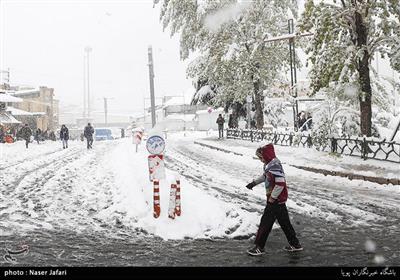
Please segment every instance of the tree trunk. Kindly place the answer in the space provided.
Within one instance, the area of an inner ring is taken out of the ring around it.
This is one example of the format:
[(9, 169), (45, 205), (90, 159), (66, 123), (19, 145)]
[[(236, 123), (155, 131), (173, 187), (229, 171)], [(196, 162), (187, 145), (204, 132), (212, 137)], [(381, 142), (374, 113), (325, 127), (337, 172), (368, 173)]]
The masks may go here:
[(253, 81), (254, 95), (255, 115), (256, 121), (256, 125), (257, 129), (262, 129), (264, 125), (264, 118), (263, 109), (260, 90), (260, 80), (258, 79), (257, 81)]
[(361, 93), (359, 97), (360, 105), (360, 115), (361, 131), (362, 135), (371, 136), (371, 120), (372, 116), (371, 105), (371, 97), (372, 93), (370, 77), (369, 62), (370, 55), (367, 49), (367, 30), (363, 21), (362, 15), (357, 11), (355, 15), (356, 19), (357, 45), (360, 48), (364, 48), (363, 57), (358, 61), (358, 65), (359, 81), (361, 89)]
[(237, 102), (236, 102), (232, 104), (232, 113), (229, 118), (228, 123), (228, 127), (231, 128), (237, 128), (238, 126), (238, 121), (240, 114), (240, 104)]

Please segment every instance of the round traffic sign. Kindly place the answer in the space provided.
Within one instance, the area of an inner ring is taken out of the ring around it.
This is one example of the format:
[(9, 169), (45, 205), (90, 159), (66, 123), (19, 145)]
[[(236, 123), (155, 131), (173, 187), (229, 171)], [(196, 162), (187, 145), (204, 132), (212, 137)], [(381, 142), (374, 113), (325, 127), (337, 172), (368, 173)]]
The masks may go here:
[(146, 147), (149, 153), (154, 154), (160, 154), (164, 151), (165, 147), (165, 143), (164, 139), (160, 136), (156, 135), (149, 137), (146, 143)]

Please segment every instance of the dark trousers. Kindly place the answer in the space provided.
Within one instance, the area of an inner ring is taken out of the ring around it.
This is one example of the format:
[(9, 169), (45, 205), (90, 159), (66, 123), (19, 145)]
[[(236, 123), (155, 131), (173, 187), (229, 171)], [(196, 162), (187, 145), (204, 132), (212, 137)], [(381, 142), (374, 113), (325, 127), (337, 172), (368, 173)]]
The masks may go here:
[(27, 149), (28, 147), (29, 142), (30, 144), (30, 139), (25, 139), (25, 144)]
[(281, 227), (290, 245), (295, 246), (299, 245), (299, 240), (297, 239), (295, 231), (290, 222), (290, 221), (286, 205), (284, 204), (279, 204), (276, 202), (272, 204), (268, 202), (264, 211), (255, 240), (255, 244), (261, 248), (264, 248), (269, 234), (271, 231), (275, 220), (277, 220)]
[(219, 124), (218, 128), (219, 134), (219, 138), (223, 138), (224, 137), (223, 134), (223, 130), (224, 132), (223, 126), (220, 126)]
[(87, 149), (88, 149), (92, 148), (93, 138), (91, 137), (87, 137)]
[(68, 140), (66, 139), (62, 139), (63, 148), (68, 148)]

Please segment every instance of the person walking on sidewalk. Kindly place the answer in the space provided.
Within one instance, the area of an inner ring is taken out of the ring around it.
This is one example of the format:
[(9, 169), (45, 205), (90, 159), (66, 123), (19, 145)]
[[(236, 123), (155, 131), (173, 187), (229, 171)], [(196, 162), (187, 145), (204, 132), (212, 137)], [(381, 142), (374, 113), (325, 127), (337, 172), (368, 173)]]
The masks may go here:
[(285, 202), (286, 202), (288, 195), (288, 189), (286, 183), (285, 175), (281, 163), (277, 157), (276, 157), (273, 144), (268, 144), (262, 147), (261, 147), (256, 150), (256, 155), (264, 164), (264, 171), (262, 175), (245, 186), (250, 190), (255, 186), (265, 181), (265, 183), (267, 194), (267, 204), (261, 219), (255, 242), (255, 246), (246, 252), (250, 255), (254, 256), (263, 255), (266, 241), (276, 219), (277, 219), (288, 241), (289, 246), (284, 247), (285, 250), (291, 252), (304, 250), (296, 236), (296, 232), (291, 224)]
[(216, 121), (217, 125), (218, 123), (219, 139), (223, 138), (224, 124), (225, 121), (221, 114), (220, 113)]
[(94, 128), (90, 125), (92, 124), (88, 123), (84, 130), (84, 136), (87, 140), (87, 149), (91, 149), (92, 147), (93, 140)]
[(60, 138), (62, 142), (63, 146), (63, 149), (68, 148), (69, 132), (68, 128), (63, 124), (60, 131)]
[(31, 129), (28, 125), (29, 124), (25, 124), (23, 128), (21, 130), (21, 135), (22, 137), (25, 141), (26, 148), (28, 148), (28, 144), (30, 143), (32, 134), (32, 130)]

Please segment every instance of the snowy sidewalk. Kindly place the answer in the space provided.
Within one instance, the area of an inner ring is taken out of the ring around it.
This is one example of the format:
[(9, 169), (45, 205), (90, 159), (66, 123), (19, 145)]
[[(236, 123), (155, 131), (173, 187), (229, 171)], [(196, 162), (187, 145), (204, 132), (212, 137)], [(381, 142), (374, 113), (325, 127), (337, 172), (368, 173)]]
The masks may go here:
[[(356, 179), (373, 182), (381, 184), (387, 184), (400, 185), (400, 164), (370, 159), (365, 160), (355, 157), (342, 155), (336, 156), (330, 155), (329, 153), (316, 151), (316, 149), (299, 147), (291, 147), (275, 145), (275, 149), (278, 157), (285, 164), (298, 168), (327, 175), (346, 177), (350, 179)], [(195, 143), (210, 148), (241, 155), (254, 157), (255, 149), (263, 144), (263, 142), (252, 142), (243, 140), (223, 139), (222, 140), (215, 137), (209, 137), (196, 140)]]

